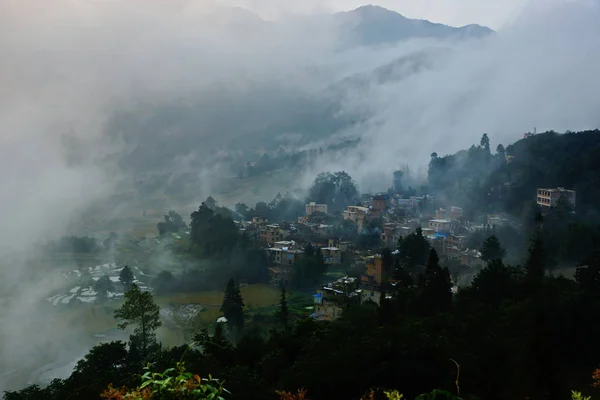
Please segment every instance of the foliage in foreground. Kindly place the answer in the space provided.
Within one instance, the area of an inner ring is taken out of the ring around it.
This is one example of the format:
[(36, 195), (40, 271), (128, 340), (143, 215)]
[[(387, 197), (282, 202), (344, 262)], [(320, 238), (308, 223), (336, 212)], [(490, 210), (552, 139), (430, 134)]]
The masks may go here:
[(149, 371), (142, 376), (142, 384), (130, 392), (124, 387), (118, 389), (110, 385), (101, 396), (104, 400), (176, 400), (198, 400), (202, 399), (213, 400), (225, 400), (221, 395), (228, 392), (223, 387), (222, 383), (212, 377), (204, 378), (186, 371), (183, 363), (179, 362), (176, 368), (168, 369), (162, 373), (157, 373)]

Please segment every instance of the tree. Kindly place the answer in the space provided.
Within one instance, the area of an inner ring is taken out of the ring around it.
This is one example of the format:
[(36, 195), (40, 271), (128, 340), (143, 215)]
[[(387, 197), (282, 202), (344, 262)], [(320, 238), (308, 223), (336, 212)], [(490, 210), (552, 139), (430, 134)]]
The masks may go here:
[(329, 212), (341, 211), (347, 206), (355, 203), (358, 198), (358, 191), (350, 175), (343, 171), (333, 173), (327, 172), (321, 173), (316, 177), (309, 192), (309, 200), (328, 205)]
[(136, 325), (132, 335), (130, 335), (130, 347), (135, 348), (139, 353), (142, 360), (146, 361), (153, 351), (158, 348), (155, 332), (161, 325), (159, 314), (160, 308), (155, 303), (150, 292), (142, 292), (137, 285), (133, 284), (130, 289), (125, 295), (125, 302), (121, 307), (115, 310), (114, 315), (115, 319), (122, 321), (118, 326), (122, 331), (131, 325)]
[(393, 174), (393, 187), (392, 189), (394, 193), (402, 193), (403, 191), (403, 185), (402, 181), (403, 175), (404, 174), (402, 170), (395, 170)]
[(98, 301), (102, 302), (106, 301), (108, 292), (114, 292), (114, 286), (111, 280), (108, 276), (104, 275), (95, 282), (93, 288), (98, 294)]
[(121, 271), (119, 277), (120, 282), (123, 284), (124, 288), (125, 291), (129, 291), (132, 286), (134, 278), (134, 276), (131, 270), (128, 266), (124, 266), (124, 267)]
[(482, 258), (485, 262), (489, 262), (495, 260), (502, 260), (506, 254), (506, 250), (501, 246), (499, 241), (496, 235), (492, 235), (485, 240), (480, 251), (482, 254)]
[(577, 282), (582, 288), (590, 293), (598, 293), (600, 288), (600, 251), (596, 251), (589, 255), (585, 260), (580, 267), (576, 269), (575, 278)]
[(506, 153), (504, 146), (502, 144), (498, 144), (496, 151), (498, 155), (499, 156), (503, 158), (505, 157), (505, 153)]
[(452, 285), (448, 268), (441, 268), (439, 264), (439, 258), (435, 250), (431, 248), (426, 269), (420, 285), (419, 304), (420, 312), (424, 315), (430, 315), (435, 313), (448, 311), (451, 307), (452, 303)]
[(236, 334), (241, 332), (244, 326), (244, 303), (239, 286), (235, 284), (234, 279), (230, 278), (225, 291), (222, 305), (220, 309), (227, 321), (227, 324), (231, 331), (236, 333)]
[(204, 204), (209, 208), (212, 210), (214, 210), (217, 208), (218, 204), (216, 200), (211, 196), (209, 196), (205, 201), (203, 204)]
[(119, 341), (99, 344), (91, 349), (76, 365), (71, 376), (65, 382), (70, 389), (68, 395), (62, 398), (76, 398), (85, 399), (98, 398), (98, 395), (109, 383), (119, 387), (129, 383), (132, 376), (136, 369), (129, 361), (128, 353), (126, 343)]
[(276, 312), (277, 316), (282, 324), (285, 326), (287, 326), (289, 318), (289, 313), (286, 296), (286, 291), (284, 286), (281, 287), (280, 303), (279, 308)]
[(222, 253), (229, 250), (237, 244), (238, 238), (238, 229), (231, 218), (222, 216), (209, 207), (206, 203), (202, 203), (198, 210), (191, 213), (190, 236), (190, 242), (200, 251), (209, 256)]
[(159, 295), (169, 293), (176, 288), (177, 281), (174, 275), (169, 271), (161, 271), (153, 280), (153, 285), (156, 289), (156, 293)]
[(243, 220), (249, 219), (248, 218), (249, 214), (249, 208), (246, 204), (242, 203), (238, 203), (234, 206), (234, 210), (237, 215)]
[(545, 274), (547, 258), (545, 249), (539, 232), (536, 232), (531, 240), (529, 250), (529, 255), (525, 265), (526, 274), (530, 283), (537, 284), (541, 282)]
[(428, 259), (430, 245), (426, 238), (423, 236), (421, 228), (417, 228), (415, 232), (406, 236), (406, 237), (399, 241), (398, 246), (399, 253), (407, 267), (411, 268), (420, 265), (425, 265)]
[(490, 141), (488, 136), (487, 133), (484, 133), (481, 139), (480, 144), (482, 148), (484, 148), (488, 154), (490, 151)]

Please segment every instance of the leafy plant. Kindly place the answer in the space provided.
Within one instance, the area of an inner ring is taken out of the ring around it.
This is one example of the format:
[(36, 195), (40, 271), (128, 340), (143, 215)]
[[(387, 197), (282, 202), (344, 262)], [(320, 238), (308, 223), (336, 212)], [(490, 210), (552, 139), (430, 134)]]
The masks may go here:
[(185, 371), (184, 364), (179, 362), (176, 367), (168, 369), (162, 373), (158, 373), (149, 371), (142, 376), (142, 384), (136, 389), (129, 391), (125, 388), (116, 389), (111, 384), (100, 397), (106, 400), (219, 400), (225, 400), (221, 395), (229, 392), (223, 388), (222, 382), (209, 376), (208, 378), (201, 378), (200, 376)]
[(591, 400), (591, 397), (589, 396), (583, 396), (580, 392), (574, 391), (572, 391), (572, 400)]
[(277, 391), (277, 393), (280, 397), (280, 400), (306, 400), (306, 395), (307, 391), (304, 389), (298, 389), (297, 393), (296, 394), (290, 393), (292, 392)]

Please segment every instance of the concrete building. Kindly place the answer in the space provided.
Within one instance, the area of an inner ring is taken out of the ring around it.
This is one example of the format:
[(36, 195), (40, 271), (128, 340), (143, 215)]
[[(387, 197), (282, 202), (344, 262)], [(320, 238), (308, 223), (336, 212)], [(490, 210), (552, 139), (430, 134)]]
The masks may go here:
[(342, 253), (340, 249), (336, 247), (322, 247), (321, 250), (322, 254), (325, 264), (330, 265), (337, 265), (341, 264), (342, 260), (341, 255)]
[(318, 204), (314, 202), (309, 202), (311, 203), (306, 204), (306, 216), (309, 216), (316, 212), (319, 212), (327, 214), (328, 210), (328, 208), (327, 204)]
[(568, 203), (574, 210), (576, 203), (576, 191), (572, 190), (568, 190), (561, 187), (555, 189), (539, 188), (537, 190), (537, 204), (543, 207), (547, 208), (556, 207), (558, 202), (561, 198), (565, 199)]
[(383, 231), (381, 235), (381, 239), (387, 247), (391, 248), (395, 248), (399, 238), (406, 236), (414, 232), (414, 230), (410, 227), (404, 226), (398, 223), (385, 223), (383, 227)]
[(314, 301), (314, 313), (310, 316), (319, 321), (331, 321), (340, 318), (346, 305), (353, 302), (358, 303), (360, 300), (360, 289), (358, 289), (358, 282), (356, 278), (346, 276), (319, 289), (313, 297)]
[(346, 210), (343, 212), (343, 216), (344, 220), (349, 220), (357, 224), (359, 232), (361, 231), (366, 221), (368, 221), (370, 211), (368, 207), (354, 206), (348, 206)]
[(271, 224), (269, 225), (265, 225), (260, 227), (260, 231), (259, 238), (267, 243), (272, 245), (277, 242), (284, 240), (289, 234), (289, 232), (282, 229), (279, 224)]
[(382, 215), (387, 209), (389, 205), (389, 196), (385, 195), (376, 195), (371, 198), (370, 205), (371, 212), (374, 216), (378, 217)]
[(326, 236), (331, 234), (333, 230), (333, 225), (320, 224), (316, 224), (311, 226), (311, 229), (314, 234), (322, 236)]
[(435, 231), (449, 231), (450, 229), (451, 224), (451, 220), (447, 219), (431, 219), (433, 220), (429, 220), (428, 227), (429, 229), (433, 229)]
[(253, 217), (252, 219), (252, 223), (258, 225), (262, 225), (268, 223), (268, 219), (260, 217)]

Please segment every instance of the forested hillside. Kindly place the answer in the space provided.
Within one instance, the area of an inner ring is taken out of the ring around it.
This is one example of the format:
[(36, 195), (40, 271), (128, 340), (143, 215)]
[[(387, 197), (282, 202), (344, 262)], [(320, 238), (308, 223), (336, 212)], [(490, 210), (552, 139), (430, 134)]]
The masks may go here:
[[(596, 218), (598, 214), (597, 204), (600, 193), (600, 130), (582, 132), (561, 134), (554, 132), (547, 132), (531, 136), (506, 147), (490, 143), (491, 138), (485, 135), (479, 145), (452, 155), (439, 156), (434, 152), (430, 163), (429, 182), (431, 192), (463, 205), (472, 213), (505, 211), (519, 216), (530, 207), (531, 203), (535, 202), (536, 188), (566, 187), (577, 191), (577, 213)], [(496, 151), (493, 155), (491, 149), (495, 145)]]

